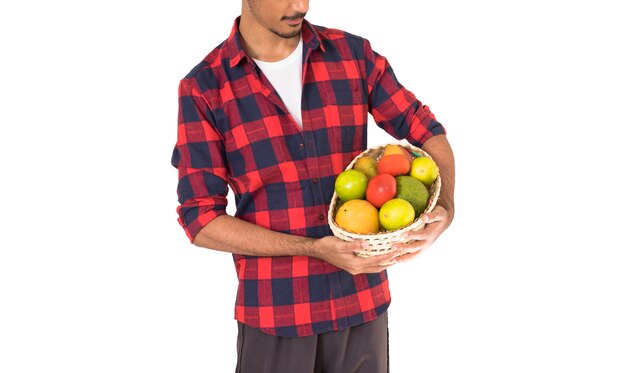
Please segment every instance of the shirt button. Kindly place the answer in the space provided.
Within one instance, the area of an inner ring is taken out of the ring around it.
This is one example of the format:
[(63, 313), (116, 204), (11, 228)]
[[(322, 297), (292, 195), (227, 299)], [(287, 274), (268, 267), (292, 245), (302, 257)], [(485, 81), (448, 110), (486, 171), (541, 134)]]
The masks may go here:
[(320, 214), (318, 217), (319, 220), (322, 221), (326, 218), (325, 217), (323, 214)]
[(319, 181), (319, 179), (317, 178), (315, 178), (311, 181), (315, 184), (317, 184)]
[(304, 143), (302, 143), (301, 142), (300, 147), (303, 151), (305, 148), (305, 147)]

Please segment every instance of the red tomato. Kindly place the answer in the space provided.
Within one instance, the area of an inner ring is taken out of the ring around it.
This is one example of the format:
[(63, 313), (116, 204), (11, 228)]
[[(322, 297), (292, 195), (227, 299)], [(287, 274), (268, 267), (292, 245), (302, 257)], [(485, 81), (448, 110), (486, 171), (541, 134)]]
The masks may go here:
[(379, 209), (386, 201), (393, 199), (396, 193), (396, 180), (391, 174), (378, 174), (369, 180), (366, 191), (366, 200)]
[(378, 172), (382, 174), (388, 174), (394, 176), (406, 175), (409, 172), (411, 165), (410, 161), (402, 154), (392, 154), (381, 157), (378, 162)]

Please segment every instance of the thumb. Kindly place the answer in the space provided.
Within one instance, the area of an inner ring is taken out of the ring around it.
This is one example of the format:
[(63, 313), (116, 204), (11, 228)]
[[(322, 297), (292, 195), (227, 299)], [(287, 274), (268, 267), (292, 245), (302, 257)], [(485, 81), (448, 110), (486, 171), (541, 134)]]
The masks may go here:
[(436, 221), (440, 221), (444, 219), (444, 210), (440, 208), (436, 208), (431, 212), (423, 214), (422, 218), (425, 224), (431, 223)]

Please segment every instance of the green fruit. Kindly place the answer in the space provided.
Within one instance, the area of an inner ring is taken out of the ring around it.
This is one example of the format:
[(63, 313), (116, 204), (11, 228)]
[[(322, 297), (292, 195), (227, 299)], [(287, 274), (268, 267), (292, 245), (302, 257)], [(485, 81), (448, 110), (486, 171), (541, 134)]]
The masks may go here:
[(360, 158), (355, 162), (354, 169), (362, 172), (370, 179), (378, 174), (377, 167), (377, 161), (372, 157), (367, 155)]
[(395, 198), (386, 202), (379, 210), (379, 218), (381, 226), (387, 230), (396, 230), (404, 227), (412, 223), (415, 218), (415, 212), (410, 203), (402, 199)]
[(354, 199), (364, 199), (368, 182), (367, 176), (361, 171), (351, 169), (344, 171), (340, 174), (338, 176), (335, 182), (335, 190), (339, 199), (345, 202)]
[(418, 216), (422, 214), (428, 205), (429, 199), (429, 192), (422, 182), (411, 176), (398, 176), (396, 179), (396, 197), (407, 201), (412, 205), (415, 211), (415, 215)]

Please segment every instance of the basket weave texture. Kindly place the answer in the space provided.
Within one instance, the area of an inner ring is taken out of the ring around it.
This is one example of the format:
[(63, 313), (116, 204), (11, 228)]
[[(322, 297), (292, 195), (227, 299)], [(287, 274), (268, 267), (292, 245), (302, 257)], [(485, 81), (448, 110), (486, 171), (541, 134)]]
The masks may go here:
[[(363, 240), (368, 243), (367, 248), (355, 252), (356, 256), (367, 257), (385, 254), (391, 250), (392, 243), (410, 243), (415, 240), (401, 240), (400, 236), (405, 232), (415, 230), (422, 229), (425, 225), (422, 218), (423, 214), (416, 216), (414, 222), (405, 227), (397, 230), (390, 231), (384, 230), (375, 234), (359, 234), (347, 231), (337, 225), (334, 219), (337, 210), (342, 203), (335, 192), (333, 194), (328, 213), (328, 219), (329, 225), (334, 235), (338, 238), (346, 241)], [(424, 212), (425, 213), (431, 212), (435, 207), (438, 200), (441, 188), (441, 179), (439, 175), (434, 183), (428, 188), (430, 197), (429, 202)], [(356, 157), (346, 168), (346, 170), (353, 168), (357, 160), (362, 157), (367, 155), (371, 156), (377, 160), (381, 157), (386, 145), (382, 145), (376, 147), (367, 149)], [(424, 157), (432, 158), (426, 152), (419, 148), (406, 143), (395, 144), (403, 147), (411, 153), (417, 153)]]

